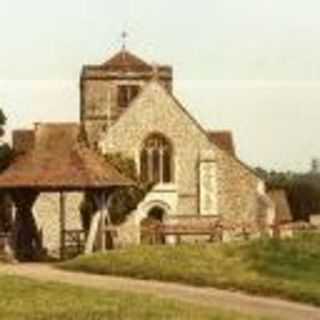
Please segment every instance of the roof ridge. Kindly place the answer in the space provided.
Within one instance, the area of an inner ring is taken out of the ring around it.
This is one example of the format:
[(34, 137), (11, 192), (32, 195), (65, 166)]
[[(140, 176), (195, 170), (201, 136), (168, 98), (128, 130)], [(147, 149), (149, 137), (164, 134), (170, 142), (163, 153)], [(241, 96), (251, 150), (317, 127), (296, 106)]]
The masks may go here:
[(152, 66), (136, 55), (132, 53), (126, 49), (125, 49), (118, 52), (102, 64), (102, 66), (107, 67), (125, 67), (136, 66), (148, 68), (152, 68)]
[[(81, 161), (83, 166), (87, 170), (85, 171), (94, 175), (93, 179), (98, 179), (103, 176), (104, 179), (107, 175), (108, 170), (108, 174), (112, 173), (119, 176), (122, 180), (127, 182), (127, 184), (134, 184), (133, 181), (121, 172), (115, 167), (111, 164), (97, 151), (88, 147), (84, 144), (79, 142), (75, 144), (74, 149)], [(99, 165), (99, 171), (98, 166), (92, 165), (93, 163)], [(92, 162), (88, 164), (88, 158)], [(103, 173), (101, 170), (103, 166)]]
[(174, 93), (169, 90), (165, 86), (165, 85), (155, 78), (152, 78), (143, 88), (136, 98), (133, 99), (126, 110), (118, 120), (119, 122), (123, 116), (129, 112), (132, 112), (130, 107), (139, 97), (143, 95), (146, 90), (153, 84), (155, 83), (162, 88), (177, 105), (182, 111), (205, 136), (209, 142), (217, 148), (222, 152), (236, 161), (240, 165), (245, 169), (255, 176), (256, 178), (261, 179), (255, 171), (255, 170), (238, 158), (237, 155), (233, 155), (223, 149), (211, 141), (208, 132), (200, 123), (196, 118), (191, 115), (191, 114), (174, 94)]

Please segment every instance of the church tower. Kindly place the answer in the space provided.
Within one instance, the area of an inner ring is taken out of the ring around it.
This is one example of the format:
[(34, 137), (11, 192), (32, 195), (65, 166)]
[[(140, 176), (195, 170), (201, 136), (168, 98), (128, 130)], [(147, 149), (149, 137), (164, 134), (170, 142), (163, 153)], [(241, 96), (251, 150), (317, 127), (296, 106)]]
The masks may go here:
[(154, 66), (147, 63), (123, 48), (120, 52), (104, 63), (100, 65), (87, 65), (83, 67), (80, 80), (80, 119), (84, 127), (90, 145), (96, 146), (99, 141), (101, 136), (107, 132), (108, 128), (116, 122), (124, 111), (128, 108), (131, 102), (139, 93), (148, 82), (155, 77), (170, 91), (172, 91), (172, 67), (163, 65), (161, 66)]

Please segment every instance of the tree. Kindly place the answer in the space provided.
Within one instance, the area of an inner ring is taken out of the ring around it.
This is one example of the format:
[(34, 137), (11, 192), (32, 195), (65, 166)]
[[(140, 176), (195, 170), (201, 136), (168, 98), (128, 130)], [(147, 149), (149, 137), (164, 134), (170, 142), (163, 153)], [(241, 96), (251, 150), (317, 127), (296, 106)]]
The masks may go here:
[[(12, 204), (9, 195), (3, 192), (0, 192), (0, 232), (11, 232), (13, 225), (12, 213), (11, 212)], [(7, 143), (0, 143), (0, 172), (7, 168), (10, 163), (12, 159), (12, 151), (10, 147)], [(4, 136), (5, 132), (4, 127), (6, 123), (7, 119), (2, 109), (0, 109), (0, 138)]]
[[(11, 217), (9, 213), (9, 209), (8, 198), (3, 192), (0, 192), (0, 205), (1, 209), (0, 220), (0, 231), (9, 231), (12, 226), (12, 222)], [(12, 151), (10, 147), (7, 143), (1, 143), (0, 146), (0, 172), (2, 172), (9, 165), (12, 158)], [(0, 138), (3, 137), (5, 132), (4, 127), (6, 123), (7, 119), (2, 109), (0, 109)]]
[(7, 119), (2, 109), (0, 109), (0, 137), (4, 135), (5, 131), (4, 132), (4, 127), (6, 123)]
[(0, 145), (0, 172), (1, 172), (8, 167), (12, 159), (13, 155), (12, 150), (8, 144), (7, 143), (3, 143), (5, 144)]
[(255, 170), (256, 174), (262, 179), (266, 181), (268, 180), (269, 175), (268, 171), (260, 167), (256, 167)]
[[(119, 225), (123, 223), (131, 212), (136, 209), (137, 205), (142, 201), (145, 196), (152, 187), (152, 184), (146, 184), (141, 182), (138, 176), (135, 161), (119, 153), (115, 153), (113, 154), (107, 154), (104, 156), (106, 161), (112, 165), (122, 174), (131, 179), (135, 182), (135, 186), (120, 187), (113, 189), (111, 189), (107, 195), (109, 206), (108, 210), (111, 222), (114, 225)], [(88, 231), (90, 226), (91, 220), (93, 215), (98, 209), (98, 205), (95, 199), (95, 194), (88, 192), (90, 193), (86, 193), (80, 207), (83, 228)]]
[(280, 188), (286, 191), (289, 203), (293, 216), (294, 220), (302, 220), (309, 221), (309, 214), (320, 212), (320, 174), (316, 173), (310, 173), (304, 174), (294, 173), (289, 171), (285, 172), (278, 172), (273, 170), (269, 172), (261, 168), (256, 168), (257, 173), (266, 183), (267, 189), (276, 189)]
[(288, 191), (288, 195), (289, 201), (291, 208), (294, 213), (297, 220), (309, 220), (309, 215), (315, 213), (320, 213), (320, 174), (308, 173), (310, 174), (298, 175), (296, 176), (294, 182), (289, 186)]
[[(0, 171), (4, 170), (9, 164), (12, 158), (12, 151), (10, 147), (7, 143), (1, 143), (0, 146)], [(2, 109), (0, 109), (0, 138), (2, 138), (4, 136), (5, 132), (4, 127), (7, 121), (7, 119)]]

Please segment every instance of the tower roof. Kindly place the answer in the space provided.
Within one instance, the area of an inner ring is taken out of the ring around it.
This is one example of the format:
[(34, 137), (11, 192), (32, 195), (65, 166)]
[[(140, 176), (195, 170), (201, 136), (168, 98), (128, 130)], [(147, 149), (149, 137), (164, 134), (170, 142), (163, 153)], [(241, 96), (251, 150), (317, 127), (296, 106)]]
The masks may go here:
[[(109, 59), (103, 63), (98, 65), (84, 65), (82, 69), (81, 80), (100, 79), (106, 80), (109, 79), (119, 78), (128, 79), (128, 77), (139, 78), (146, 80), (150, 80), (153, 76), (155, 71), (155, 67), (133, 54), (129, 51), (124, 48)], [(165, 81), (172, 81), (172, 67), (168, 65), (157, 65), (157, 71), (161, 80)]]
[(117, 70), (124, 70), (128, 69), (139, 70), (152, 70), (152, 66), (147, 63), (135, 55), (131, 53), (127, 50), (123, 49), (108, 60), (104, 63), (101, 65), (105, 68)]

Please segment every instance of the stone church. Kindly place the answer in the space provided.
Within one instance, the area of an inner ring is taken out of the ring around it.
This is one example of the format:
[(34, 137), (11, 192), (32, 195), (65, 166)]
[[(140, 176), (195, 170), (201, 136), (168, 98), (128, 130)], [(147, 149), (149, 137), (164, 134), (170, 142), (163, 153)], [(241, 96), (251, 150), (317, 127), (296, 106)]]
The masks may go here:
[(265, 193), (264, 182), (246, 165), (237, 156), (231, 131), (207, 131), (193, 118), (179, 101), (173, 92), (174, 80), (172, 67), (165, 65), (151, 65), (124, 49), (101, 65), (89, 65), (83, 67), (80, 81), (81, 99), (81, 121), (84, 125), (89, 142), (104, 153), (120, 153), (135, 160), (139, 175), (145, 181), (156, 183), (153, 188), (131, 217), (131, 224), (139, 225), (142, 219), (152, 215), (167, 223), (196, 223), (201, 220), (206, 224), (220, 216), (230, 221), (256, 221), (273, 208)]
[[(183, 106), (175, 95), (173, 70), (171, 66), (149, 64), (123, 48), (121, 51), (100, 65), (87, 65), (83, 67), (80, 79), (80, 123), (71, 125), (73, 132), (77, 126), (85, 133), (86, 139), (94, 152), (109, 154), (119, 153), (134, 160), (141, 180), (152, 183), (153, 187), (136, 209), (118, 229), (116, 245), (138, 244), (141, 240), (141, 226), (144, 219), (152, 218), (168, 225), (203, 225), (214, 224), (218, 219), (231, 223), (248, 223), (252, 224), (267, 223), (274, 211), (274, 207), (265, 191), (264, 181), (257, 176), (253, 170), (238, 158), (231, 131), (217, 131), (204, 129)], [(59, 227), (57, 209), (59, 197), (51, 193), (42, 193), (36, 201), (34, 211), (38, 226), (43, 232), (44, 246), (53, 252), (59, 245)], [(81, 228), (79, 209), (82, 193), (72, 193), (67, 196), (67, 227), (72, 229)], [(14, 142), (18, 147), (29, 134), (37, 137), (38, 133), (69, 129), (58, 124), (53, 125), (38, 124), (33, 132), (14, 132)], [(167, 242), (175, 242), (174, 237), (168, 237)]]

